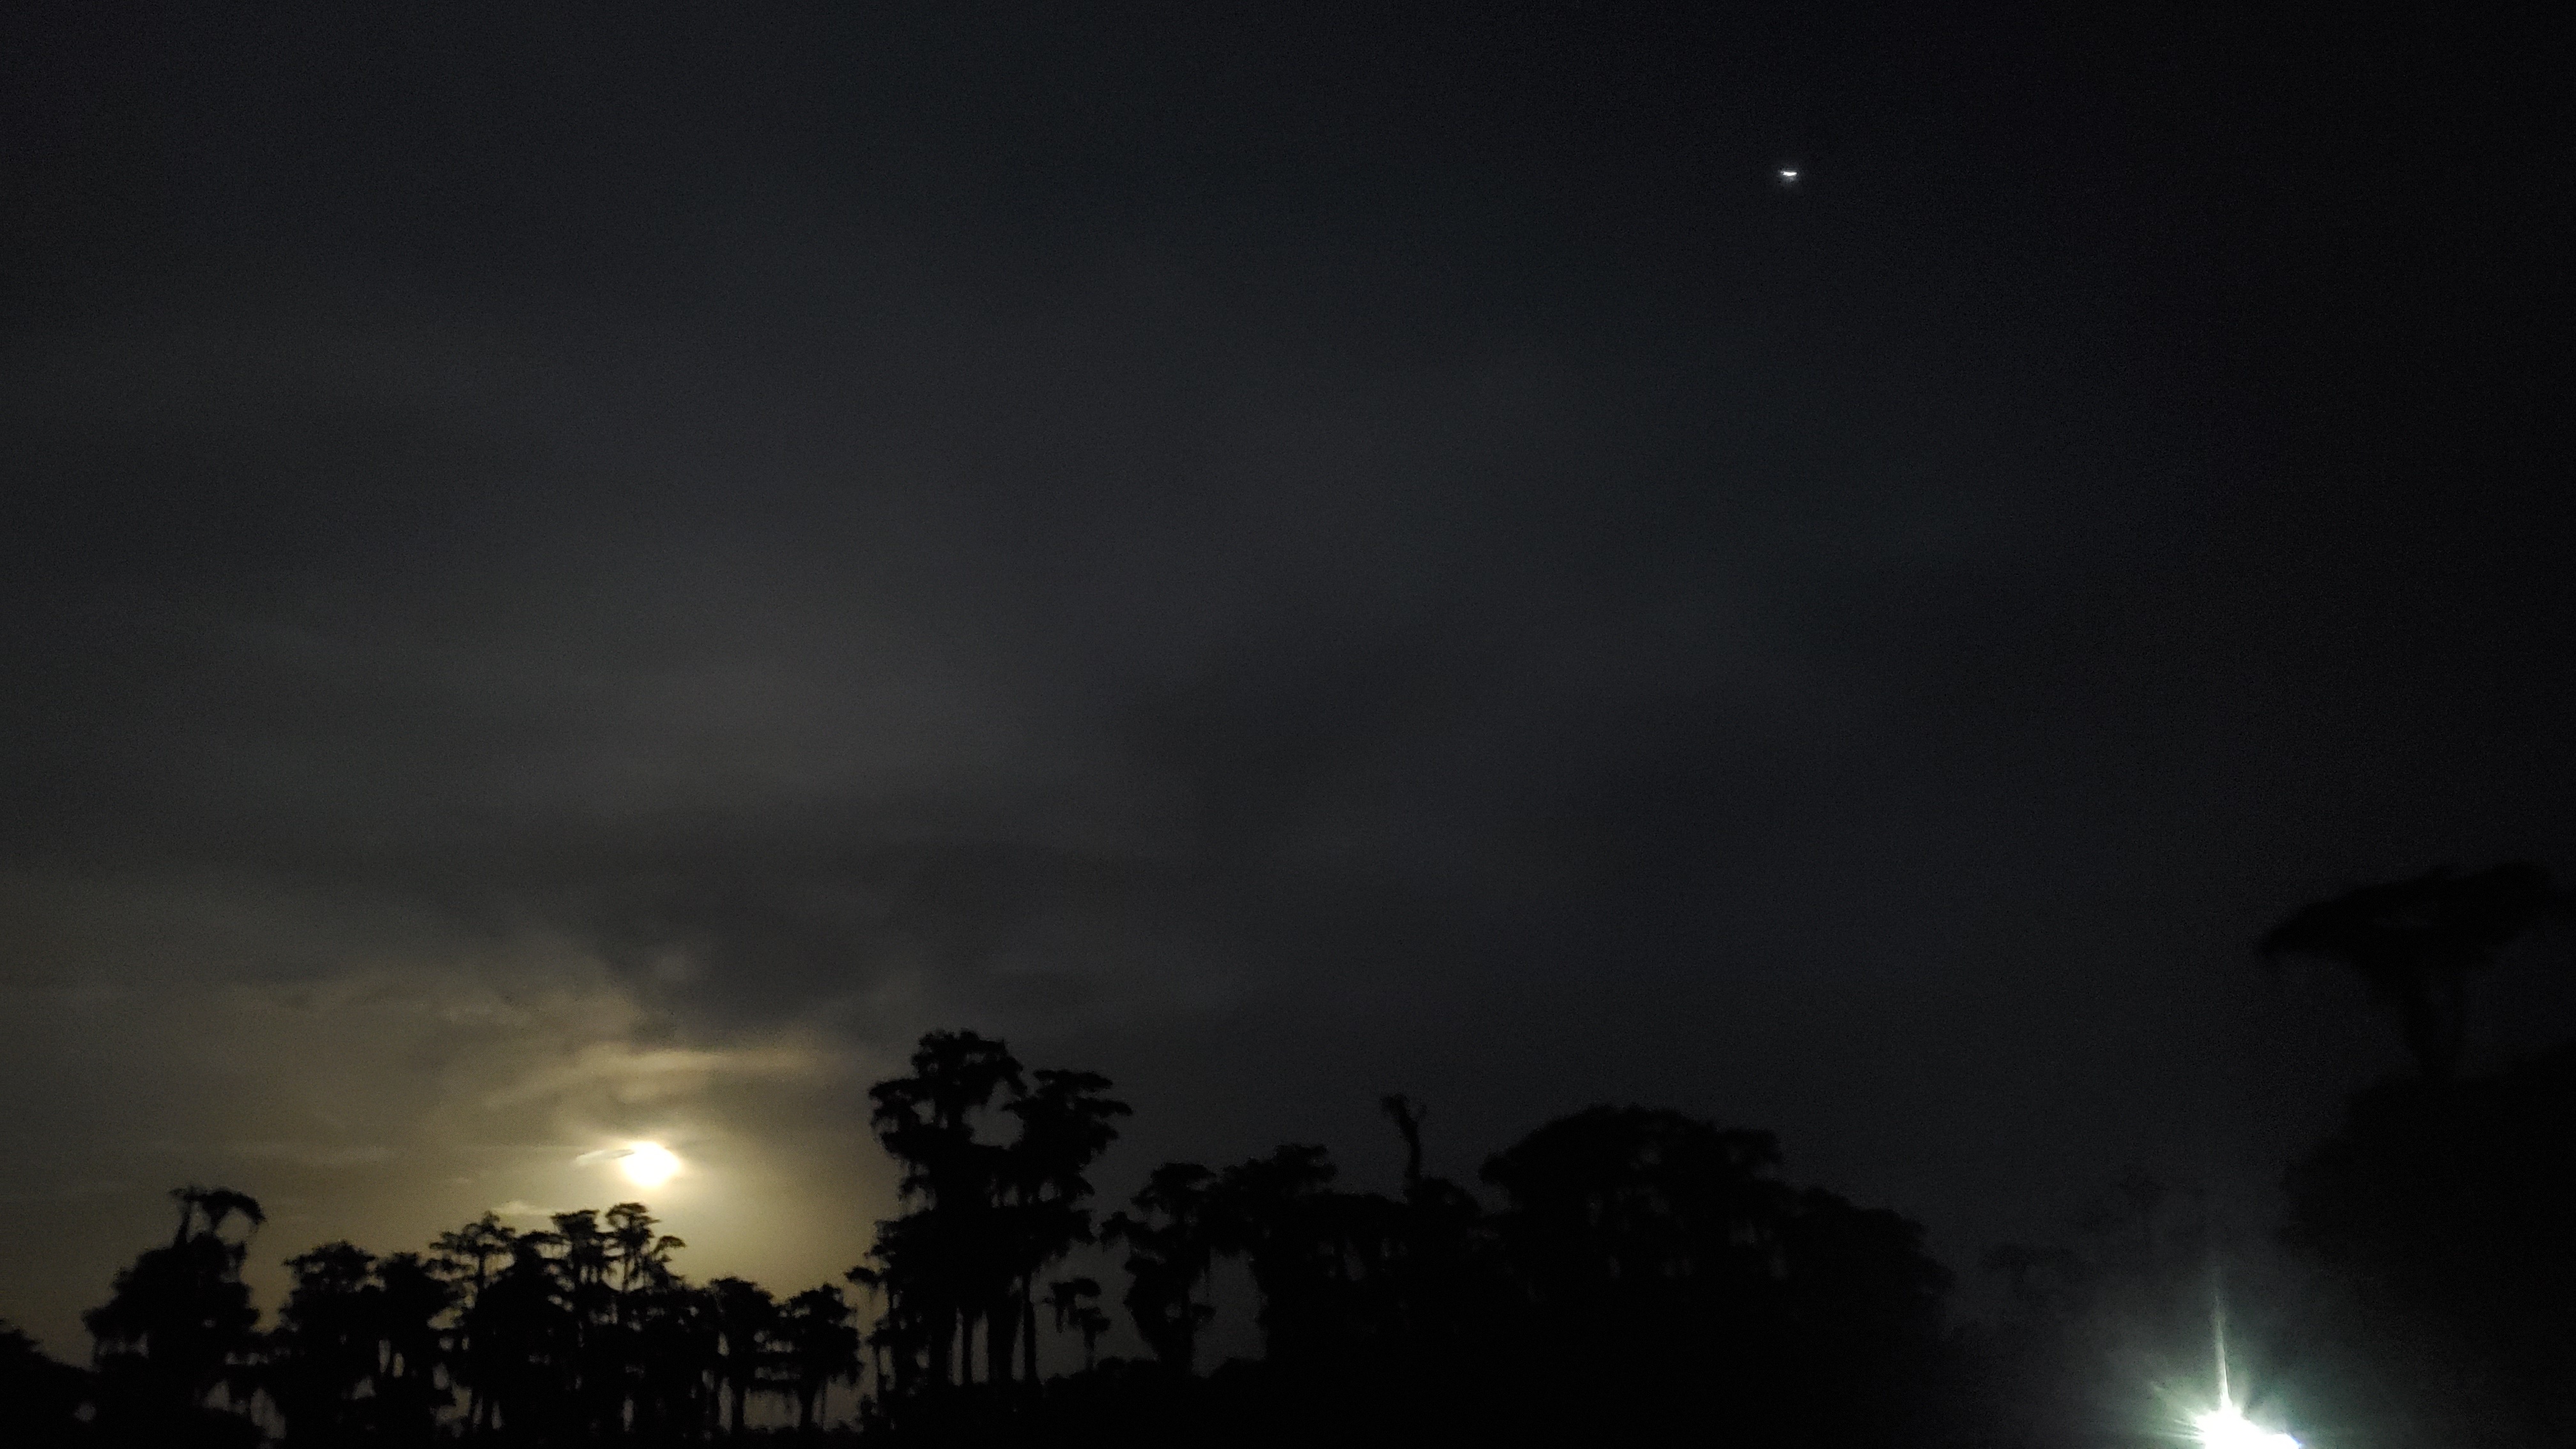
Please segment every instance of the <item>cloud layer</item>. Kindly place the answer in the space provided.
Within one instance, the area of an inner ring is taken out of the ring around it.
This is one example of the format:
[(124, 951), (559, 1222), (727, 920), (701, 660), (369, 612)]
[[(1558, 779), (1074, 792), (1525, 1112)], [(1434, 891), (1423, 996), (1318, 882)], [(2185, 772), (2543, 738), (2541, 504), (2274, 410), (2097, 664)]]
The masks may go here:
[[(1203, 21), (858, 22), (836, 7), (578, 33), (541, 16), (422, 17), (379, 45), (330, 7), (261, 28), (91, 21), (15, 55), (1, 340), (0, 1055), (3, 1234), (59, 1241), (0, 1295), (58, 1349), (178, 1181), (223, 1180), (269, 1203), (281, 1256), (331, 1234), (398, 1249), (494, 1206), (535, 1214), (621, 1195), (585, 1152), (649, 1134), (691, 1161), (666, 1205), (700, 1272), (837, 1273), (889, 1203), (862, 1093), (929, 1026), (1001, 1031), (1034, 1060), (1108, 1069), (1141, 1109), (1115, 1170), (1322, 1138), (1370, 1173), (1392, 1164), (1375, 1095), (1423, 1095), (1450, 1172), (1553, 1111), (1627, 1096), (1782, 1129), (1800, 1173), (1925, 1214), (1954, 1251), (2029, 1225), (2133, 1160), (2254, 1186), (2392, 1049), (2330, 980), (2255, 974), (2243, 943), (2303, 894), (2444, 859), (2566, 855), (2567, 574), (2532, 519), (2557, 482), (2522, 443), (2558, 396), (2507, 362), (2545, 253), (2499, 221), (2478, 275), (2403, 266), (2453, 224), (2381, 206), (2382, 166), (2455, 181), (2454, 113), (2356, 170), (2335, 108), (2291, 104), (2224, 127), (2167, 94), (2272, 95), (2260, 44), (1928, 27), (1857, 45), (1839, 22), (1643, 20), (1614, 34), (1520, 15), (1453, 30), (1389, 17), (1222, 36)], [(2576, 1020), (2529, 961), (2497, 984), (2495, 1052)]]

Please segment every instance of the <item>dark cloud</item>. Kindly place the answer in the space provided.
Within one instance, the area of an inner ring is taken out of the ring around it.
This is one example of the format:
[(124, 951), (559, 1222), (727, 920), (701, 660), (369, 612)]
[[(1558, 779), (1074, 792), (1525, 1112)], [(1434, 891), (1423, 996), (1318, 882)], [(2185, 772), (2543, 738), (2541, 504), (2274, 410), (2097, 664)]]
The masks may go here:
[[(967, 13), (531, 14), (459, 7), (404, 21), (278, 7), (250, 21), (65, 11), (10, 48), (0, 510), (0, 987), (18, 1000), (15, 1215), (112, 1200), (59, 1274), (0, 1283), (0, 1310), (64, 1334), (168, 1178), (238, 1178), (323, 1231), (405, 1243), (486, 1206), (588, 1191), (568, 1163), (615, 1132), (668, 1131), (777, 1205), (756, 1221), (703, 1198), (708, 1252), (798, 1275), (838, 1265), (886, 1189), (861, 1137), (857, 1088), (923, 1026), (972, 1023), (1118, 1075), (1141, 1108), (1132, 1152), (1244, 1153), (1294, 1133), (1377, 1162), (1376, 1092), (1424, 1094), (1453, 1171), (1547, 1112), (1627, 1096), (1782, 1128), (1802, 1171), (1925, 1214), (1953, 1251), (2031, 1223), (2132, 1160), (2253, 1185), (2390, 1046), (2322, 980), (2261, 977), (2243, 945), (2302, 894), (2448, 857), (2564, 856), (2567, 592), (2546, 505), (2563, 286), (2535, 237), (2566, 218), (2515, 136), (2449, 149), (2521, 103), (2506, 76), (2463, 114), (2450, 53), (2062, 25), (1639, 17)], [(2490, 1049), (2559, 1030), (2569, 1003), (2526, 962)]]

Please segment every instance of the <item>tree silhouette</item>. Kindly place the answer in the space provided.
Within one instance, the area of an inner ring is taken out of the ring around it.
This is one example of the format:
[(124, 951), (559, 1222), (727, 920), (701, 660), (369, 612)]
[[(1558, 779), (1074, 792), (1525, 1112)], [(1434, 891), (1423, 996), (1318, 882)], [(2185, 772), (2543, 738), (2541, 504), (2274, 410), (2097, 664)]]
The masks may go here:
[(548, 1261), (560, 1293), (570, 1338), (570, 1411), (581, 1433), (597, 1433), (622, 1424), (625, 1396), (623, 1325), (618, 1322), (618, 1294), (610, 1279), (618, 1267), (616, 1242), (591, 1209), (555, 1214), (550, 1218), (560, 1253)]
[[(1027, 1073), (1002, 1042), (967, 1032), (931, 1032), (921, 1038), (905, 1075), (873, 1086), (871, 1123), (884, 1147), (903, 1167), (900, 1189), (908, 1212), (880, 1224), (869, 1261), (846, 1275), (885, 1301), (868, 1343), (878, 1356), (880, 1397), (972, 1383), (976, 1331), (983, 1327), (986, 1382), (1006, 1383), (1016, 1376), (1036, 1381), (1036, 1284), (1047, 1268), (1093, 1236), (1087, 1171), (1116, 1136), (1115, 1122), (1132, 1109), (1106, 1095), (1112, 1084), (1099, 1074), (1054, 1068)], [(1012, 1117), (1018, 1129), (1007, 1143), (985, 1140), (978, 1131), (989, 1114)]]
[(1084, 1367), (1086, 1374), (1097, 1368), (1097, 1341), (1109, 1322), (1095, 1305), (1101, 1291), (1099, 1283), (1088, 1277), (1078, 1276), (1050, 1283), (1048, 1299), (1058, 1333), (1072, 1329), (1082, 1336), (1084, 1344)]
[(1106, 1313), (1094, 1304), (1084, 1304), (1073, 1311), (1069, 1321), (1082, 1340), (1084, 1348), (1084, 1364), (1086, 1374), (1098, 1368), (1097, 1346), (1100, 1339), (1112, 1325)]
[(526, 1232), (513, 1238), (510, 1263), (495, 1273), (467, 1310), (464, 1326), (473, 1345), (476, 1382), (483, 1398), (486, 1426), (503, 1427), (518, 1438), (568, 1437), (578, 1432), (580, 1336), (564, 1275), (548, 1252), (561, 1248), (564, 1239), (551, 1232)]
[(285, 1261), (294, 1283), (280, 1312), (280, 1326), (269, 1338), (267, 1388), (285, 1418), (290, 1443), (334, 1443), (357, 1437), (366, 1414), (360, 1391), (373, 1389), (379, 1366), (382, 1290), (374, 1284), (375, 1259), (348, 1242), (329, 1243)]
[(424, 1443), (436, 1438), (438, 1419), (453, 1401), (453, 1393), (438, 1381), (444, 1356), (440, 1321), (455, 1306), (456, 1294), (419, 1253), (397, 1252), (377, 1261), (375, 1271), (376, 1332), (379, 1348), (373, 1395), (376, 1433), (387, 1442)]
[(1080, 1071), (1041, 1069), (1034, 1073), (1035, 1090), (1006, 1107), (1019, 1121), (1022, 1129), (1010, 1148), (1008, 1165), (1019, 1249), (1017, 1266), (1023, 1378), (1037, 1382), (1034, 1286), (1038, 1275), (1094, 1236), (1087, 1204), (1094, 1190), (1085, 1173), (1116, 1138), (1115, 1120), (1132, 1114), (1129, 1104), (1105, 1096), (1112, 1084), (1106, 1076)]
[(630, 1437), (647, 1442), (695, 1442), (720, 1419), (721, 1320), (715, 1292), (680, 1281), (665, 1265), (657, 1281), (635, 1290), (625, 1307), (624, 1340)]
[(780, 1317), (778, 1305), (769, 1291), (741, 1278), (723, 1277), (711, 1282), (720, 1357), (716, 1372), (730, 1398), (728, 1423), (731, 1434), (739, 1438), (743, 1434), (747, 1398), (760, 1383)]
[(1381, 1327), (1369, 1289), (1382, 1288), (1396, 1205), (1381, 1197), (1332, 1192), (1336, 1170), (1321, 1146), (1288, 1144), (1267, 1155), (1225, 1169), (1210, 1195), (1207, 1218), (1214, 1247), (1244, 1259), (1262, 1299), (1258, 1316), (1269, 1358), (1281, 1361), (1322, 1358)]
[(1423, 1180), (1422, 1122), (1425, 1114), (1423, 1107), (1403, 1093), (1385, 1095), (1380, 1100), (1381, 1109), (1397, 1127), (1405, 1149), (1403, 1184), (1408, 1197), (1415, 1192)]
[(845, 1271), (845, 1280), (866, 1289), (871, 1307), (880, 1306), (876, 1327), (867, 1333), (864, 1341), (877, 1374), (877, 1395), (880, 1400), (905, 1398), (916, 1390), (916, 1366), (926, 1347), (914, 1319), (903, 1312), (897, 1284), (889, 1279), (883, 1256), (891, 1225), (879, 1224), (878, 1243), (870, 1252), (878, 1267), (864, 1262)]
[[(445, 1379), (467, 1390), (461, 1427), (471, 1437), (530, 1443), (625, 1434), (651, 1441), (697, 1438), (723, 1418), (723, 1398), (739, 1381), (741, 1397), (759, 1389), (764, 1350), (756, 1313), (740, 1361), (728, 1357), (727, 1305), (741, 1279), (706, 1288), (689, 1285), (671, 1264), (684, 1242), (663, 1232), (645, 1204), (627, 1203), (554, 1215), (552, 1231), (518, 1233), (491, 1214), (437, 1239), (435, 1259), (397, 1253), (379, 1262), (376, 1274), (391, 1316), (378, 1399), (427, 1399), (430, 1420), (452, 1397), (416, 1366), (437, 1359), (436, 1304), (447, 1310)], [(407, 1409), (404, 1422), (417, 1425), (425, 1415)]]
[(930, 1238), (942, 1226), (928, 1214), (919, 1211), (879, 1223), (869, 1261), (848, 1269), (844, 1278), (869, 1290), (872, 1303), (881, 1297), (884, 1305), (876, 1327), (866, 1339), (878, 1362), (879, 1399), (907, 1399), (924, 1390), (929, 1374), (944, 1362), (935, 1350), (934, 1338), (944, 1339), (950, 1327), (929, 1310), (935, 1276)]
[(1551, 1308), (1587, 1317), (1653, 1319), (1679, 1310), (1679, 1300), (1766, 1278), (1786, 1190), (1771, 1175), (1780, 1157), (1769, 1133), (1726, 1130), (1668, 1111), (1602, 1105), (1546, 1125), (1487, 1162), (1482, 1175), (1511, 1201), (1499, 1227), (1530, 1292)]
[(2407, 1046), (2427, 1080), (2448, 1079), (2456, 1073), (2466, 1046), (2468, 973), (2486, 965), (2558, 903), (2545, 869), (2528, 862), (2511, 862), (2461, 877), (2445, 866), (2411, 879), (2364, 887), (2303, 907), (2265, 934), (2258, 946), (2265, 958), (2301, 953), (2337, 961), (2355, 972), (2398, 1016)]
[(1209, 1195), (1215, 1174), (1196, 1163), (1167, 1163), (1155, 1169), (1132, 1201), (1136, 1213), (1116, 1213), (1103, 1224), (1103, 1239), (1130, 1249), (1125, 1265), (1131, 1280), (1124, 1301), (1142, 1338), (1165, 1366), (1185, 1374), (1193, 1369), (1197, 1336), (1214, 1311), (1196, 1296), (1210, 1269), (1214, 1250)]
[(263, 1385), (287, 1423), (290, 1443), (335, 1443), (364, 1437), (374, 1442), (426, 1442), (436, 1435), (437, 1418), (453, 1396), (438, 1384), (440, 1320), (454, 1297), (417, 1254), (402, 1253), (380, 1260), (344, 1241), (327, 1244), (285, 1261), (294, 1279), (275, 1331), (267, 1339)]
[(1484, 1177), (1510, 1199), (1497, 1221), (1498, 1237), (1534, 1336), (1558, 1346), (1547, 1362), (1526, 1364), (1527, 1373), (1554, 1372), (1586, 1393), (1559, 1388), (1555, 1402), (1618, 1407), (1622, 1434), (1683, 1410), (1684, 1398), (1756, 1440), (1883, 1444), (1907, 1437), (1936, 1344), (1946, 1274), (1922, 1252), (1919, 1229), (1892, 1214), (1861, 1211), (1827, 1193), (1793, 1190), (1777, 1178), (1778, 1144), (1768, 1133), (1720, 1127), (1670, 1111), (1601, 1105), (1545, 1125), (1485, 1164)]
[(490, 1432), (493, 1410), (484, 1389), (491, 1365), (486, 1346), (478, 1341), (475, 1330), (479, 1320), (475, 1310), (498, 1265), (513, 1261), (518, 1234), (488, 1211), (476, 1221), (437, 1238), (428, 1267), (447, 1283), (460, 1308), (448, 1348), (449, 1374), (467, 1389), (467, 1428), (475, 1435)]
[(190, 1185), (170, 1190), (169, 1196), (179, 1205), (179, 1215), (171, 1246), (175, 1248), (183, 1246), (200, 1233), (219, 1236), (222, 1224), (234, 1216), (241, 1216), (254, 1230), (265, 1223), (264, 1213), (255, 1199), (233, 1190)]
[(657, 1220), (641, 1203), (629, 1202), (613, 1205), (603, 1214), (618, 1279), (619, 1318), (627, 1316), (625, 1300), (642, 1288), (669, 1287), (675, 1279), (668, 1266), (671, 1253), (687, 1245), (680, 1237), (656, 1234)]
[(5, 1321), (0, 1321), (0, 1426), (28, 1449), (55, 1449), (82, 1441), (85, 1427), (78, 1415), (91, 1390), (88, 1377), (79, 1369), (46, 1356), (33, 1339)]
[(99, 1431), (111, 1441), (154, 1442), (256, 1440), (256, 1428), (243, 1418), (210, 1413), (205, 1402), (218, 1386), (230, 1386), (237, 1400), (247, 1398), (258, 1345), (254, 1330), (258, 1319), (240, 1275), (249, 1239), (227, 1240), (219, 1230), (237, 1215), (253, 1230), (265, 1220), (255, 1199), (229, 1189), (189, 1187), (172, 1192), (181, 1209), (177, 1233), (169, 1246), (147, 1250), (114, 1279), (110, 1301), (82, 1315), (94, 1339), (99, 1376)]
[(856, 1382), (860, 1376), (860, 1335), (850, 1322), (853, 1314), (837, 1286), (827, 1284), (810, 1288), (790, 1297), (781, 1307), (775, 1330), (783, 1379), (798, 1403), (800, 1431), (810, 1432), (816, 1425), (819, 1399), (827, 1413), (829, 1384), (836, 1381)]
[(2345, 1299), (2335, 1327), (2368, 1370), (2355, 1376), (2392, 1389), (2391, 1417), (2411, 1412), (2425, 1441), (2456, 1434), (2458, 1443), (2576, 1443), (2576, 1314), (2576, 1234), (2569, 1233), (2568, 1182), (2576, 1179), (2576, 1043), (2564, 1045), (2493, 1074), (2446, 1080), (2390, 1078), (2356, 1094), (2340, 1127), (2290, 1172), (2288, 1239), (2307, 1259), (2332, 1271)]
[[(911, 1075), (878, 1083), (871, 1089), (872, 1125), (885, 1148), (904, 1168), (899, 1190), (915, 1211), (881, 1227), (878, 1251), (885, 1272), (900, 1280), (899, 1301), (928, 1355), (927, 1381), (938, 1388), (956, 1382), (971, 1382), (974, 1327), (1008, 1300), (1013, 1255), (1003, 1235), (1003, 1197), (1009, 1180), (1006, 1148), (977, 1140), (975, 1118), (1005, 1093), (1013, 1100), (1024, 1094), (1021, 1066), (1002, 1043), (970, 1032), (931, 1032), (922, 1037), (910, 1061)], [(995, 1365), (1007, 1366), (1007, 1353), (995, 1353)]]

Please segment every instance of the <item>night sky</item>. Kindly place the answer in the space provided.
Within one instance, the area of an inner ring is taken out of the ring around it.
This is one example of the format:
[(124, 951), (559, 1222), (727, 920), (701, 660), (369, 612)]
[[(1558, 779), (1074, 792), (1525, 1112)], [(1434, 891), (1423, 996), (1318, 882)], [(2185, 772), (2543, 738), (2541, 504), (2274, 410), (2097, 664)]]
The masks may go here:
[[(2316, 965), (2260, 966), (2251, 941), (2296, 904), (2365, 880), (2521, 856), (2576, 869), (2576, 571), (2566, 513), (2571, 187), (2561, 38), (2428, 8), (2416, 28), (1986, 10), (1484, 5), (1453, 11), (1267, 6), (257, 6), (184, 16), (125, 5), (11, 6), (0, 37), (0, 1179), (0, 1311), (75, 1360), (112, 1270), (167, 1229), (167, 1187), (222, 1182), (269, 1206), (253, 1273), (330, 1236), (395, 1251), (496, 1207), (521, 1217), (635, 1195), (585, 1152), (652, 1137), (690, 1165), (651, 1202), (690, 1244), (681, 1267), (802, 1287), (857, 1261), (893, 1193), (863, 1094), (931, 1026), (1000, 1033), (1026, 1061), (1106, 1071), (1139, 1111), (1100, 1182), (1121, 1199), (1152, 1162), (1324, 1141), (1361, 1186), (1394, 1179), (1382, 1092), (1425, 1099), (1432, 1167), (1458, 1176), (1542, 1119), (1596, 1101), (1644, 1101), (1781, 1133), (1791, 1175), (1915, 1215), (1954, 1265), (2053, 1225), (2131, 1167), (2205, 1187), (2258, 1227), (2281, 1169), (2402, 1046), (2357, 986)], [(2473, 1065), (2576, 1032), (2564, 931), (2483, 981)]]

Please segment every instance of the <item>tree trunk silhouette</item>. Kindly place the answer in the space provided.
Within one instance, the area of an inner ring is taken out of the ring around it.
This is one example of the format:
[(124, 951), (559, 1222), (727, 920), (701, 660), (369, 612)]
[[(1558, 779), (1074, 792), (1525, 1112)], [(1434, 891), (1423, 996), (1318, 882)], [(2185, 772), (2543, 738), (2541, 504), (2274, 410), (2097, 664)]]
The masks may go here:
[(1033, 1273), (1023, 1273), (1019, 1283), (1019, 1305), (1022, 1357), (1022, 1377), (1024, 1382), (1032, 1386), (1038, 1384), (1036, 1320), (1034, 1309)]
[(1421, 1106), (1401, 1092), (1381, 1098), (1381, 1108), (1397, 1127), (1405, 1147), (1404, 1186), (1408, 1199), (1419, 1190), (1423, 1175), (1422, 1121), (1425, 1114)]

